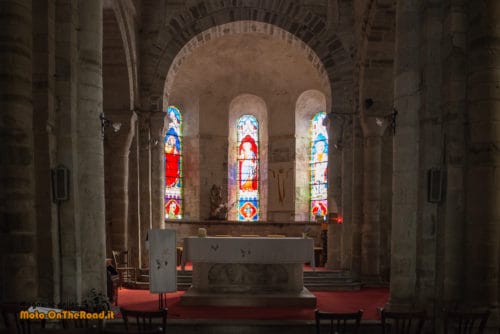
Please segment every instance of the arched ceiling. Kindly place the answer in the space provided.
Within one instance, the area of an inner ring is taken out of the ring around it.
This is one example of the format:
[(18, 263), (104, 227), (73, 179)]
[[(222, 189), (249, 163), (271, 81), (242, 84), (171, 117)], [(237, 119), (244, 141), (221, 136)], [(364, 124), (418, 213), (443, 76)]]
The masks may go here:
[[(159, 5), (155, 8), (143, 8), (147, 19), (143, 26), (148, 42), (144, 44), (148, 47), (142, 50), (142, 57), (144, 68), (141, 74), (141, 92), (143, 99), (143, 107), (148, 108), (152, 106), (162, 107), (157, 101), (161, 99), (166, 77), (173, 60), (182, 48), (194, 37), (206, 30), (226, 23), (251, 20), (270, 24), (283, 29), (296, 36), (310, 47), (317, 55), (323, 64), (330, 80), (332, 95), (336, 95), (336, 108), (340, 110), (350, 109), (352, 105), (354, 57), (352, 43), (353, 14), (351, 1), (338, 0), (338, 21), (334, 30), (332, 27), (334, 23), (329, 21), (327, 1), (319, 2), (319, 7), (323, 6), (324, 14), (317, 10), (313, 12), (300, 2), (284, 0), (262, 1), (258, 0), (236, 1), (210, 1), (191, 1), (181, 5), (165, 9)], [(162, 13), (170, 13), (167, 20), (161, 19)]]
[(239, 34), (230, 34), (213, 39), (193, 49), (190, 54), (185, 57), (175, 72), (169, 80), (168, 95), (168, 103), (175, 102), (179, 95), (188, 94), (195, 96), (210, 93), (223, 95), (227, 93), (229, 99), (239, 94), (250, 93), (269, 98), (279, 95), (295, 99), (304, 91), (310, 89), (316, 89), (323, 92), (329, 102), (330, 98), (330, 90), (329, 83), (308, 57), (304, 50), (291, 44), (285, 40), (263, 33), (248, 32)]

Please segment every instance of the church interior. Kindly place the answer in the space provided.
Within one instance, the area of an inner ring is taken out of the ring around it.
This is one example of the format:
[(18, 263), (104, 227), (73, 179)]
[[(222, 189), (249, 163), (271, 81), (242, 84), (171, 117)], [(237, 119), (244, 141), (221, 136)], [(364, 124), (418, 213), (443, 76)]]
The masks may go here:
[[(335, 275), (336, 285), (325, 290), (385, 291), (387, 297), (381, 308), (395, 312), (426, 311), (423, 333), (444, 333), (443, 314), (452, 309), (487, 314), (484, 333), (500, 333), (500, 1), (492, 0), (2, 0), (0, 8), (0, 303), (40, 304), (82, 303), (92, 291), (122, 297), (148, 285), (154, 230), (171, 231), (167, 250), (176, 286), (211, 285), (222, 275), (232, 285), (211, 290), (224, 293), (241, 288), (237, 297), (222, 297), (230, 315), (232, 303), (248, 306), (256, 291), (274, 294), (298, 284), (300, 290), (322, 273)], [(226, 327), (177, 327), (175, 332), (261, 333), (276, 332), (276, 324), (259, 326), (229, 323)], [(200, 262), (211, 252), (202, 250), (206, 241), (221, 243), (221, 262), (210, 267)], [(288, 333), (314, 333), (314, 304), (308, 304), (311, 320), (298, 326), (281, 320)], [(366, 333), (379, 332), (380, 310), (376, 320), (360, 322)], [(341, 296), (305, 290), (323, 303)], [(107, 263), (118, 269), (111, 293)], [(255, 259), (245, 264), (233, 264), (233, 255)], [(192, 269), (189, 279), (180, 275)]]

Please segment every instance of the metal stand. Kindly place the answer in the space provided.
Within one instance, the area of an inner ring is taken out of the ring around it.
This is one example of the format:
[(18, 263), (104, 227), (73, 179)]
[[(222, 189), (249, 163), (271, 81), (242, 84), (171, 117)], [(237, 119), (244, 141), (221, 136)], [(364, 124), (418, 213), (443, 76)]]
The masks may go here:
[(158, 298), (159, 304), (159, 308), (160, 310), (166, 308), (167, 308), (167, 301), (166, 294), (164, 293), (160, 293), (159, 296), (159, 300)]

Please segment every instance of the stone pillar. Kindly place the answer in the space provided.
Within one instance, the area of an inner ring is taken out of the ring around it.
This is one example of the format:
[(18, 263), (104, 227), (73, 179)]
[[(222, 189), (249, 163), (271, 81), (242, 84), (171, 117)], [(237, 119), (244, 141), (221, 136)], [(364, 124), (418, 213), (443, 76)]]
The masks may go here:
[(353, 249), (352, 251), (353, 230), (354, 230), (352, 218), (353, 196), (353, 137), (353, 127), (351, 122), (344, 128), (344, 137), (342, 141), (342, 214), (343, 223), (342, 228), (341, 253), (341, 261), (340, 268), (346, 270), (351, 270), (352, 257)]
[(55, 65), (55, 0), (41, 0), (33, 2), (33, 12), (38, 14), (33, 17), (33, 118), (35, 175), (36, 187), (36, 212), (38, 243), (37, 254), (37, 262), (45, 264), (38, 267), (39, 297), (41, 301), (47, 302), (59, 299), (59, 290), (54, 282), (55, 268), (53, 259), (57, 256), (56, 248), (57, 240), (57, 218), (56, 205), (52, 202), (51, 170), (55, 165), (56, 154), (55, 135), (55, 105), (54, 101)]
[(447, 172), (446, 193), (444, 205), (444, 222), (437, 227), (437, 233), (440, 238), (442, 252), (441, 263), (438, 263), (438, 279), (442, 285), (437, 291), (441, 291), (438, 296), (444, 303), (443, 308), (462, 301), (463, 287), (464, 232), (465, 216), (464, 201), (464, 171), (466, 158), (465, 147), (465, 133), (466, 87), (466, 31), (467, 27), (466, 0), (447, 0), (445, 7), (445, 14), (443, 22), (442, 57), (443, 78), (441, 91), (443, 100), (442, 110), (443, 114), (443, 129), (446, 137), (445, 150), (445, 160)]
[(411, 0), (399, 0), (397, 4), (396, 35), (395, 73), (394, 92), (394, 106), (399, 112), (397, 122), (397, 129), (394, 139), (393, 176), (392, 246), (390, 294), (390, 304), (394, 306), (405, 306), (413, 304), (416, 294), (417, 225), (418, 201), (419, 132), (419, 120), (418, 113), (422, 103), (420, 94), (421, 76), (419, 65), (419, 40), (420, 18), (419, 3)]
[(387, 121), (383, 118), (374, 116), (370, 117), (361, 115), (361, 123), (364, 135), (363, 166), (364, 173), (363, 178), (363, 221), (361, 231), (361, 277), (364, 282), (381, 283), (380, 270), (380, 258), (381, 254), (380, 233), (381, 177), (382, 173), (381, 167), (382, 145), (382, 138), (387, 126)]
[(57, 221), (57, 251), (58, 255), (54, 260), (56, 268), (55, 282), (60, 291), (60, 299), (66, 301), (78, 301), (81, 295), (81, 252), (80, 247), (81, 243), (78, 237), (80, 225), (79, 194), (79, 177), (77, 141), (77, 69), (78, 65), (75, 60), (77, 56), (77, 4), (70, 0), (56, 2), (56, 58), (55, 92), (57, 104), (56, 112), (57, 118), (56, 128), (57, 142), (57, 165), (61, 165), (69, 169), (69, 200), (60, 203), (58, 207)]
[(146, 248), (146, 239), (148, 231), (152, 228), (151, 186), (151, 154), (150, 145), (151, 141), (150, 132), (150, 112), (140, 111), (138, 114), (138, 138), (139, 152), (138, 156), (139, 178), (139, 198), (140, 200), (139, 207), (140, 222), (139, 235), (140, 244), (139, 255), (140, 260), (139, 267), (147, 267), (149, 263), (148, 252)]
[[(418, 164), (412, 167), (414, 171), (418, 171), (417, 201), (418, 205), (417, 220), (417, 286), (417, 296), (414, 303), (428, 307), (436, 302), (436, 295), (438, 290), (436, 286), (436, 273), (438, 269), (436, 262), (438, 242), (436, 233), (438, 222), (442, 219), (439, 215), (442, 204), (429, 201), (428, 192), (428, 171), (433, 168), (443, 168), (443, 158), (445, 151), (442, 144), (447, 140), (443, 137), (442, 114), (442, 101), (440, 92), (441, 86), (442, 70), (440, 58), (441, 54), (443, 9), (441, 3), (437, 4), (433, 1), (425, 1), (421, 10), (420, 37), (420, 53), (419, 57), (420, 69), (419, 90), (421, 105), (418, 113), (419, 123), (414, 125), (418, 130)], [(397, 119), (396, 136), (399, 131), (399, 119)], [(394, 143), (395, 150), (398, 144)]]
[(363, 222), (363, 201), (362, 203), (363, 195), (363, 136), (359, 118), (354, 117), (352, 126), (353, 130), (353, 144), (352, 183), (352, 215), (351, 219), (352, 223), (352, 232), (353, 236), (352, 241), (352, 253), (351, 270), (354, 278), (359, 279), (361, 272), (361, 229)]
[(135, 126), (137, 118), (137, 114), (125, 111), (121, 114), (115, 113), (108, 113), (106, 116), (112, 122), (121, 124), (120, 130), (116, 132), (111, 128), (106, 129), (104, 141), (105, 149), (105, 168), (106, 208), (106, 223), (110, 225), (107, 228), (107, 244), (108, 245), (107, 254), (108, 258), (112, 256), (111, 250), (124, 250), (128, 249), (127, 235), (128, 233), (128, 191), (129, 169), (129, 154), (132, 139), (135, 133)]
[[(338, 216), (342, 216), (342, 141), (344, 128), (347, 122), (344, 117), (335, 117), (330, 121), (329, 134), (329, 149), (328, 172), (328, 206), (332, 213), (337, 213)], [(328, 223), (328, 230), (327, 259), (325, 267), (329, 269), (339, 269), (341, 265), (341, 247), (342, 225), (334, 223)]]
[(103, 92), (102, 73), (102, 1), (98, 0), (93, 1), (79, 0), (78, 5), (79, 21), (78, 44), (78, 84), (77, 143), (79, 172), (78, 176), (79, 190), (79, 210), (81, 221), (80, 237), (82, 245), (82, 256), (81, 260), (82, 272), (82, 291), (85, 295), (92, 287), (103, 292), (106, 287), (106, 276), (104, 263), (105, 257), (104, 168), (102, 135), (101, 134), (101, 123), (99, 116), (102, 111), (102, 96)]
[(466, 281), (465, 294), (466, 302), (472, 305), (488, 306), (494, 310), (494, 317), (498, 319), (500, 234), (500, 110), (499, 98), (500, 46), (498, 42), (500, 38), (498, 18), (500, 14), (500, 3), (495, 0), (483, 0), (480, 4), (468, 2), (468, 21), (467, 98), (467, 159), (466, 182), (466, 203), (465, 218), (466, 226), (465, 249), (465, 275)]
[(0, 254), (2, 273), (0, 277), (0, 301), (34, 301), (38, 294), (38, 279), (36, 255), (36, 237), (37, 229), (35, 221), (34, 193), (35, 189), (34, 166), (32, 83), (32, 0), (8, 0), (0, 2), (0, 38), (2, 45), (0, 57), (0, 132), (2, 136), (0, 143), (0, 208), (1, 222), (0, 239), (1, 249)]
[(139, 251), (140, 247), (139, 230), (140, 226), (139, 183), (138, 146), (139, 148), (138, 137), (138, 125), (136, 121), (134, 124), (134, 136), (131, 142), (129, 154), (129, 168), (128, 191), (128, 204), (129, 202), (128, 211), (128, 246), (131, 266), (139, 267)]
[(151, 206), (152, 214), (151, 219), (153, 228), (164, 228), (165, 216), (164, 205), (165, 177), (164, 173), (165, 169), (164, 164), (164, 142), (163, 137), (166, 130), (165, 127), (165, 121), (166, 113), (162, 112), (155, 112), (151, 114), (150, 122), (151, 126), (150, 130), (151, 132)]

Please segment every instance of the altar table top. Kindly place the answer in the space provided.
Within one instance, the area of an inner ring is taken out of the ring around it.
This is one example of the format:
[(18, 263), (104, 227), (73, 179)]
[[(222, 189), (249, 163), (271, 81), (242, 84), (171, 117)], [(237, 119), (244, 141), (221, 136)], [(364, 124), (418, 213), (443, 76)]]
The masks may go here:
[(314, 267), (314, 239), (308, 238), (275, 238), (253, 237), (186, 237), (184, 243), (182, 261), (182, 265), (188, 262), (223, 263), (263, 263), (267, 264), (286, 263), (302, 263), (310, 262)]

